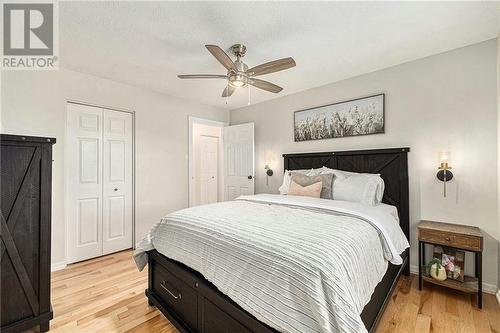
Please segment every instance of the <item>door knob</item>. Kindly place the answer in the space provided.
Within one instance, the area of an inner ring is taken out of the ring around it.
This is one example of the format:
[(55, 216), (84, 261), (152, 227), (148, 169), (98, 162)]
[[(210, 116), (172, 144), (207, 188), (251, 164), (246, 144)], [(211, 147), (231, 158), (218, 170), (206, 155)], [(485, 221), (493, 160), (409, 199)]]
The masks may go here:
[(254, 178), (253, 177), (252, 175), (248, 175), (248, 177), (246, 177), (250, 180)]

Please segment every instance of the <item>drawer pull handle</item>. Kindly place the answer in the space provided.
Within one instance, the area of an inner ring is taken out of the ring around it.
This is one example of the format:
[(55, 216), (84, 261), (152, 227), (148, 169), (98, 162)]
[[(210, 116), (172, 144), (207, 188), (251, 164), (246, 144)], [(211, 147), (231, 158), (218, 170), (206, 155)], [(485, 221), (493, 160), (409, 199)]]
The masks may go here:
[(451, 240), (450, 237), (446, 237), (445, 239), (446, 241), (450, 241)]
[(176, 295), (170, 290), (169, 290), (166, 285), (168, 283), (164, 280), (165, 281), (161, 281), (160, 286), (166, 291), (175, 299), (181, 299), (181, 294), (179, 291), (178, 295)]

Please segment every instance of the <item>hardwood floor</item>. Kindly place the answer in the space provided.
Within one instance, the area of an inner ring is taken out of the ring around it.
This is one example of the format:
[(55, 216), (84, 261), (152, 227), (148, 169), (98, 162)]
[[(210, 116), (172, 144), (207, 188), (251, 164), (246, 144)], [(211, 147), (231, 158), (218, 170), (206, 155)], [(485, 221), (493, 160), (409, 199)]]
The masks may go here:
[[(147, 269), (139, 273), (131, 257), (133, 251), (125, 251), (104, 257), (71, 265), (65, 269), (52, 273), (52, 304), (55, 318), (51, 321), (50, 332), (154, 332), (175, 333), (179, 332), (154, 308), (148, 306), (144, 291), (147, 285)], [(397, 287), (376, 331), (378, 333), (414, 332), (423, 333), (427, 332), (500, 333), (500, 308), (494, 296), (485, 294), (483, 311), (473, 307), (474, 301), (468, 296), (455, 291), (426, 286), (422, 292), (418, 291), (418, 282), (416, 276), (400, 279)]]
[(52, 273), (52, 302), (54, 317), (50, 325), (50, 332), (86, 332), (154, 332), (175, 333), (179, 332), (155, 308), (148, 306), (144, 291), (147, 286), (147, 268), (141, 272), (138, 271), (132, 258), (132, 251), (125, 251), (103, 257), (70, 265), (66, 269)]
[(461, 292), (424, 283), (423, 291), (418, 291), (418, 278), (415, 274), (407, 278), (402, 276), (382, 317), (376, 332), (381, 333), (409, 332), (422, 333), (428, 332), (437, 333), (445, 332), (476, 333), (500, 333), (500, 308), (494, 295), (483, 294), (483, 309), (479, 310), (476, 306), (476, 297)]

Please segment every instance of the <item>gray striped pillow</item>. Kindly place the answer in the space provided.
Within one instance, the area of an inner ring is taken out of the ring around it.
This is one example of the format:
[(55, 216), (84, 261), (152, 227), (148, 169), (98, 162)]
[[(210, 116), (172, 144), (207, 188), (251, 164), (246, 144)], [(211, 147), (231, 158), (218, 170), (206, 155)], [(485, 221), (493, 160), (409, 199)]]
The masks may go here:
[(302, 186), (308, 186), (321, 181), (322, 183), (322, 187), (320, 197), (324, 199), (333, 199), (332, 192), (332, 185), (334, 174), (332, 173), (313, 176), (308, 176), (301, 173), (291, 171), (291, 177), (292, 181)]

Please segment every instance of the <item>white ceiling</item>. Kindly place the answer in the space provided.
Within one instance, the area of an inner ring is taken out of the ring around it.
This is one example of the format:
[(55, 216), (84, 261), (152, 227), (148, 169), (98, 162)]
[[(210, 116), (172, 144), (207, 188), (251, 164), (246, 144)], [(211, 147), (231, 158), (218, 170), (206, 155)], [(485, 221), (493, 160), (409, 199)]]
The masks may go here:
[(233, 109), (247, 105), (248, 97), (247, 89), (238, 90), (227, 102), (220, 95), (225, 85), (224, 80), (178, 80), (176, 74), (204, 73), (225, 74), (225, 70), (204, 47), (205, 44), (216, 44), (227, 50), (233, 43), (242, 43), (249, 47), (244, 61), (251, 67), (278, 58), (292, 56), (297, 64), (296, 68), (260, 77), (284, 87), (282, 93), (274, 94), (252, 88), (251, 92), (251, 104), (315, 87), (412, 60), (496, 37), (500, 27), (499, 2), (60, 2), (60, 58), (62, 67), (95, 75), (215, 106)]

